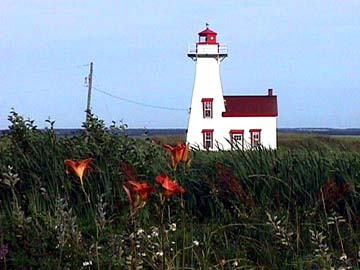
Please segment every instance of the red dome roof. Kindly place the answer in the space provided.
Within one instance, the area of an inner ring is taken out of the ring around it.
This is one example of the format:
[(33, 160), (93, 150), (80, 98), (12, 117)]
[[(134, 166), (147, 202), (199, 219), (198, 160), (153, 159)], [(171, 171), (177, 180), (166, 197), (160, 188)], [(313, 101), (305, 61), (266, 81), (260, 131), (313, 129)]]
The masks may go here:
[(212, 30), (208, 28), (206, 28), (206, 29), (198, 33), (199, 36), (206, 36), (210, 34), (213, 35), (217, 35), (217, 33)]

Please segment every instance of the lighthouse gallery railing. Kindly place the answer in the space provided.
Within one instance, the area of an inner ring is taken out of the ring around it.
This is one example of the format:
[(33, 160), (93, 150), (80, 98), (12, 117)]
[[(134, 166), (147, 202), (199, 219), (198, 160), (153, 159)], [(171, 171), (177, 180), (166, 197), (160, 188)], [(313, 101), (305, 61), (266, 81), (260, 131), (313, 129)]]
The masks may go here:
[(208, 51), (206, 48), (207, 47), (206, 45), (202, 45), (202, 47), (200, 51), (198, 49), (198, 44), (192, 44), (188, 46), (188, 55), (195, 55), (193, 56), (200, 54), (212, 54), (227, 55), (228, 53), (227, 45), (223, 44), (221, 44), (217, 45), (217, 49), (214, 50), (214, 45), (208, 45), (209, 47)]

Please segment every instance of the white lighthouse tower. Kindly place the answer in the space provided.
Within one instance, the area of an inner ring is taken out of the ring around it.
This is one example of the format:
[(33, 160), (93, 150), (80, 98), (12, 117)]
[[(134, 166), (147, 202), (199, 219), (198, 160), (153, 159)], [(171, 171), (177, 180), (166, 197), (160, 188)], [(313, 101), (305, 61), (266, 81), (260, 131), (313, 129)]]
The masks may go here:
[(214, 146), (213, 133), (216, 126), (221, 125), (221, 115), (225, 110), (221, 80), (220, 75), (220, 64), (227, 56), (227, 46), (221, 45), (217, 42), (217, 33), (208, 28), (208, 24), (206, 29), (199, 33), (199, 40), (194, 46), (190, 46), (188, 52), (188, 56), (196, 62), (196, 71), (188, 126), (187, 137), (187, 142), (194, 146), (198, 146), (203, 149), (212, 149)]

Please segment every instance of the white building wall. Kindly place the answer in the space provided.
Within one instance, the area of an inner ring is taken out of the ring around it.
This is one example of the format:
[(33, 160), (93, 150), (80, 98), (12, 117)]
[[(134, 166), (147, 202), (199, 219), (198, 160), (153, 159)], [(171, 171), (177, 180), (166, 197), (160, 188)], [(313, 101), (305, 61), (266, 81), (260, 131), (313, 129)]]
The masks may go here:
[(230, 130), (244, 130), (244, 149), (251, 149), (251, 144), (250, 129), (261, 129), (261, 145), (267, 148), (272, 149), (276, 149), (277, 145), (277, 117), (225, 117), (218, 123), (218, 127), (214, 129), (214, 142), (217, 142), (220, 148), (226, 150), (231, 149), (230, 140)]
[(231, 144), (230, 130), (244, 130), (244, 149), (251, 149), (251, 140), (250, 129), (261, 129), (261, 145), (269, 149), (277, 149), (277, 121), (276, 117), (223, 117), (225, 118), (203, 119), (205, 118), (197, 119), (197, 123), (193, 123), (193, 127), (188, 130), (187, 142), (189, 143), (194, 147), (200, 147), (200, 149), (204, 149), (203, 144), (203, 136), (202, 129), (214, 129), (213, 135), (214, 147), (212, 150), (218, 150), (217, 147), (221, 149), (227, 150), (231, 149)]

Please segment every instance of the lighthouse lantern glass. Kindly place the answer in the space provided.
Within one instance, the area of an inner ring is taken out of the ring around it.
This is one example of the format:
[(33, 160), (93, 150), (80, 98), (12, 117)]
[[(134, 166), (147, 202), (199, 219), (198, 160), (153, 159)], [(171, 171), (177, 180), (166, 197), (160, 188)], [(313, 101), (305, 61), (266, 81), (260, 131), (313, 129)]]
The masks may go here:
[(199, 43), (206, 43), (207, 41), (207, 37), (205, 36), (200, 36), (199, 39)]

